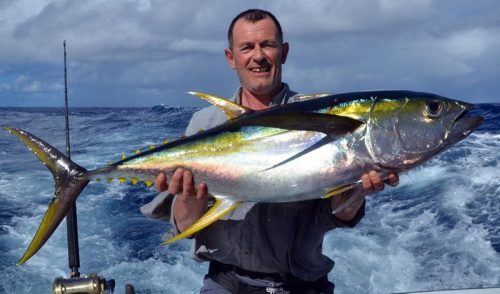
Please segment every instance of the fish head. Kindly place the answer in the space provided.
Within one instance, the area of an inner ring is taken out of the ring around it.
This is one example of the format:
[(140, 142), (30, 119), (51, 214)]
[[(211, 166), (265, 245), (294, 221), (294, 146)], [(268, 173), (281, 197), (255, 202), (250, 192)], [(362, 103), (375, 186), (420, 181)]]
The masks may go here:
[(484, 118), (467, 116), (468, 111), (473, 108), (472, 104), (446, 98), (433, 94), (410, 92), (403, 92), (401, 96), (385, 98), (381, 96), (375, 98), (368, 117), (365, 140), (368, 151), (378, 164), (387, 169), (402, 171), (413, 167), (432, 157), (465, 138), (481, 124)]

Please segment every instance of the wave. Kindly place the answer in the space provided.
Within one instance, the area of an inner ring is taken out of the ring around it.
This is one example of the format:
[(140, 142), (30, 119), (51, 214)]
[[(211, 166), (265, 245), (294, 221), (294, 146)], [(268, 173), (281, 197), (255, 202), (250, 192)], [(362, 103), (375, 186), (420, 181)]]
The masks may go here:
[[(418, 169), (402, 175), (398, 188), (389, 188), (368, 198), (366, 216), (356, 228), (334, 230), (326, 236), (323, 249), (337, 263), (330, 275), (340, 293), (384, 293), (447, 288), (493, 286), (500, 284), (500, 194), (500, 104), (479, 104), (471, 113), (485, 116), (485, 122), (470, 136)], [(167, 231), (169, 225), (163, 222), (147, 220), (139, 213), (139, 207), (155, 197), (154, 189), (114, 184), (92, 183), (77, 200), (82, 273), (99, 272), (107, 278), (117, 279), (116, 293), (123, 293), (125, 283), (132, 283), (141, 293), (197, 293), (208, 264), (195, 262), (191, 257), (191, 242), (186, 240), (167, 246), (159, 245), (162, 233)], [(55, 276), (65, 276), (68, 270), (65, 228), (61, 226), (43, 248), (25, 266), (13, 266), (29, 244), (54, 190), (50, 173), (18, 142), (5, 132), (0, 132), (0, 280), (0, 293), (47, 293)], [(148, 108), (73, 108), (70, 115), (72, 152), (74, 161), (87, 168), (105, 165), (110, 160), (118, 160), (121, 156), (181, 135), (196, 108), (158, 105)], [(64, 121), (62, 108), (0, 108), (0, 124), (23, 128), (45, 139), (59, 149), (64, 147)]]

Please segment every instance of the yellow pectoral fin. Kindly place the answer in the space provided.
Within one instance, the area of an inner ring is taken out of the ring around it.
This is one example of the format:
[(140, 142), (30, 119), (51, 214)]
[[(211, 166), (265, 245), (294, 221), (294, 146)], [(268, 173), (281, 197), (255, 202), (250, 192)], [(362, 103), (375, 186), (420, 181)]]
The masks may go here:
[(191, 235), (205, 228), (211, 224), (218, 220), (225, 215), (232, 211), (240, 205), (240, 203), (226, 198), (220, 199), (216, 198), (215, 203), (200, 219), (187, 229), (178, 235), (162, 243), (165, 244), (169, 244)]
[(360, 184), (361, 186), (361, 182), (356, 182), (354, 183), (350, 183), (345, 185), (341, 185), (327, 191), (323, 197), (321, 198), (325, 199), (342, 194), (343, 193), (350, 191), (357, 188)]

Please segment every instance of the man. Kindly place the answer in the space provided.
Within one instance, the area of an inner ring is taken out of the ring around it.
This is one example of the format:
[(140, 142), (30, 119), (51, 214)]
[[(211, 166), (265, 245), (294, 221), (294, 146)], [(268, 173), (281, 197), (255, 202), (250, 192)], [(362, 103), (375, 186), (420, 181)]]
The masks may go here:
[[(321, 253), (324, 234), (334, 228), (356, 225), (364, 214), (364, 196), (370, 192), (383, 189), (384, 183), (377, 172), (372, 171), (362, 176), (363, 189), (350, 195), (354, 200), (346, 207), (339, 207), (346, 197), (337, 197), (290, 203), (262, 203), (241, 205), (234, 212), (194, 235), (196, 258), (210, 261), (209, 272), (206, 276), (200, 293), (333, 293), (334, 285), (326, 278), (335, 263)], [(240, 13), (232, 22), (228, 31), (229, 48), (225, 50), (225, 56), (230, 66), (238, 75), (241, 86), (233, 97), (236, 102), (251, 109), (260, 110), (277, 105), (294, 102), (294, 93), (281, 79), (282, 64), (286, 61), (289, 45), (283, 41), (281, 26), (275, 17), (267, 11), (252, 9)], [(160, 195), (142, 209), (145, 214), (152, 217), (169, 217), (170, 209), (174, 228), (182, 233), (207, 211), (209, 197), (207, 184), (201, 183), (195, 184), (195, 176), (190, 171), (178, 168), (168, 183), (164, 172), (156, 178), (155, 187), (160, 192), (169, 191)], [(223, 113), (212, 106), (194, 114), (186, 131), (186, 135), (192, 135), (200, 129), (208, 129), (226, 121)], [(391, 174), (388, 180), (391, 185), (397, 185), (398, 179), (397, 174)]]

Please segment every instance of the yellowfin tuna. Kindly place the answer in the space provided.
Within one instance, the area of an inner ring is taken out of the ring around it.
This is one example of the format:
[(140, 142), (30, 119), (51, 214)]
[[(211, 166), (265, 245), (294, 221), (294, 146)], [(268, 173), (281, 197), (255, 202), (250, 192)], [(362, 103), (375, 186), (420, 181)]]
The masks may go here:
[(226, 123), (198, 134), (167, 143), (95, 170), (88, 171), (42, 140), (23, 130), (12, 128), (5, 129), (15, 135), (28, 146), (53, 174), (56, 184), (55, 194), (30, 245), (18, 264), (24, 263), (40, 249), (56, 229), (80, 193), (91, 180), (116, 178), (123, 182), (129, 178), (134, 185), (143, 180), (150, 187), (156, 175), (163, 171), (170, 175), (179, 167), (193, 171), (197, 181), (206, 182), (216, 201), (213, 207), (197, 222), (185, 231), (167, 242), (172, 242), (192, 234), (206, 227), (237, 207), (242, 202), (288, 202), (335, 196), (344, 191), (357, 188), (361, 175), (370, 170), (379, 170), (383, 175), (392, 172), (402, 172), (418, 165), (469, 135), (482, 121), (482, 117), (465, 117), (472, 105), (432, 94), (406, 91), (373, 91), (328, 95), (322, 94), (304, 95), (302, 101), (261, 111), (253, 111), (224, 99), (209, 94), (193, 93), (221, 108), (229, 119)]

